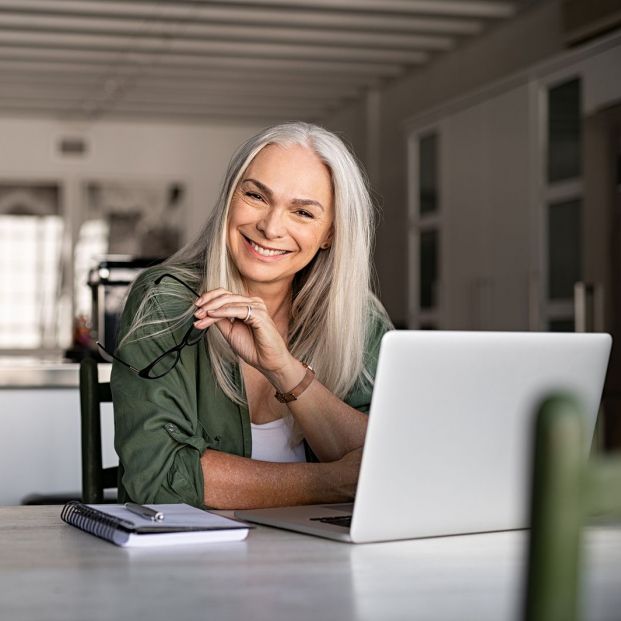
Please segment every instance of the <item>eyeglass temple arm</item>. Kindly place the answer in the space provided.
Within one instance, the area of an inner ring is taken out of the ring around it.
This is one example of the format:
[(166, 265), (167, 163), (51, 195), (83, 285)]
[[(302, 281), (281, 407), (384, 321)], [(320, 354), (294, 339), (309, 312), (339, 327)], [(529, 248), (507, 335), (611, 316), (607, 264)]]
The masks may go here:
[(102, 350), (106, 355), (122, 364), (133, 372), (139, 375), (139, 370), (135, 368), (114, 354), (109, 351), (98, 341), (96, 341), (96, 344), (100, 350)]

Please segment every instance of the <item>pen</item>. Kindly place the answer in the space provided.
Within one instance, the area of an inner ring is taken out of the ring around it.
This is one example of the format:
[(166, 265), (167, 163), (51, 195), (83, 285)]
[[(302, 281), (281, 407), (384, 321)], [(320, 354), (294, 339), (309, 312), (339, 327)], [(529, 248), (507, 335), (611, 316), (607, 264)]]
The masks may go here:
[(160, 511), (158, 511), (149, 507), (134, 503), (128, 502), (123, 505), (127, 510), (146, 519), (154, 521), (160, 521), (164, 520), (164, 514)]

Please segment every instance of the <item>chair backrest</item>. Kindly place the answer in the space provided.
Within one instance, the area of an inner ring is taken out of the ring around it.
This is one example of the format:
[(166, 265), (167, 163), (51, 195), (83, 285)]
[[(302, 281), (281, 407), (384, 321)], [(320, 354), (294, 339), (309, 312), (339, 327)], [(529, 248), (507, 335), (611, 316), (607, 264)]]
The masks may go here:
[(578, 592), (582, 526), (589, 516), (621, 515), (621, 456), (587, 456), (585, 435), (580, 408), (574, 400), (564, 395), (556, 395), (543, 402), (537, 415), (532, 492), (531, 523), (525, 615), (526, 621), (573, 621), (578, 618), (579, 600)]
[(97, 364), (95, 360), (88, 358), (81, 361), (79, 382), (80, 388), (81, 423), (82, 482), (82, 502), (89, 503), (104, 503), (104, 489), (117, 488), (118, 472), (118, 467), (104, 468), (102, 460), (101, 417), (101, 403), (112, 402), (110, 383), (99, 382)]

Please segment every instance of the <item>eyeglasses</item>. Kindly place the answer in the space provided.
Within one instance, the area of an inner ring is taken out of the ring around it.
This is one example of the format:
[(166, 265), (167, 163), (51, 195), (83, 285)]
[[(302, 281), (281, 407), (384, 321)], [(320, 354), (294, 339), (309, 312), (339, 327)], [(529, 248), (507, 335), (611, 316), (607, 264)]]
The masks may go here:
[[(96, 342), (99, 351), (104, 360), (108, 362), (115, 360), (125, 366), (133, 373), (144, 379), (157, 379), (162, 377), (174, 369), (179, 361), (182, 349), (187, 346), (193, 346), (199, 343), (207, 329), (197, 330), (192, 324), (179, 343), (163, 353), (145, 367), (139, 370), (132, 366), (116, 355), (108, 351), (100, 342)], [(170, 278), (178, 282), (191, 292), (197, 298), (201, 296), (194, 289), (174, 275), (169, 273), (165, 273), (158, 277), (154, 282), (155, 286), (159, 285), (164, 278)]]

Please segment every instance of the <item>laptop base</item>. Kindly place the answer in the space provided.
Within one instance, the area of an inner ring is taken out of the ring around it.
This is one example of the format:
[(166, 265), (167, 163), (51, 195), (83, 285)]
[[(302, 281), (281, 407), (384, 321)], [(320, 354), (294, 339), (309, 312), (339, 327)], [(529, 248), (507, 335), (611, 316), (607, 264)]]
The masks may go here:
[(352, 516), (353, 504), (340, 504), (305, 505), (285, 508), (275, 508), (240, 510), (235, 511), (235, 516), (242, 520), (260, 524), (335, 540), (345, 542), (352, 543), (349, 528), (342, 526), (319, 521), (324, 518)]

